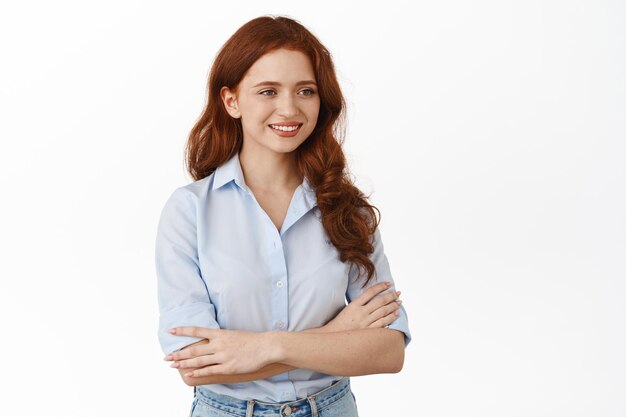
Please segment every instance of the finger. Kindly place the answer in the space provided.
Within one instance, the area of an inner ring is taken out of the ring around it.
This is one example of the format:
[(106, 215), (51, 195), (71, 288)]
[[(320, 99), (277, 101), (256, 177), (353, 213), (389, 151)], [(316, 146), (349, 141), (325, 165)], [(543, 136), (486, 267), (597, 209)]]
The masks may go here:
[(199, 368), (203, 367), (217, 364), (214, 354), (210, 354), (196, 357), (191, 359), (176, 361), (171, 364), (170, 367), (175, 368)]
[(203, 351), (202, 351), (193, 347), (203, 345), (209, 343), (209, 340), (205, 339), (201, 340), (191, 344), (180, 350), (172, 353), (163, 358), (164, 360), (169, 361), (174, 360), (185, 359), (203, 354)]
[(223, 374), (225, 373), (223, 365), (213, 365), (191, 371), (185, 374), (185, 376), (190, 377), (200, 377), (214, 375), (219, 374)]
[(392, 313), (397, 310), (400, 306), (403, 300), (394, 300), (386, 305), (382, 306), (376, 310), (371, 313), (368, 317), (371, 323)]
[(358, 297), (353, 301), (360, 305), (364, 305), (368, 303), (373, 297), (385, 290), (391, 287), (391, 282), (381, 282), (372, 286), (365, 291)]
[(164, 360), (179, 360), (188, 359), (212, 353), (209, 349), (211, 348), (206, 345), (210, 342), (206, 339), (202, 340), (184, 348), (167, 356)]
[(182, 326), (180, 327), (176, 327), (169, 330), (169, 334), (170, 333), (177, 336), (188, 336), (202, 338), (211, 339), (215, 337), (219, 329), (213, 329), (201, 327), (193, 326)]
[(394, 322), (399, 316), (401, 314), (397, 311), (391, 313), (380, 319), (372, 323), (369, 327), (372, 328), (382, 328), (387, 326)]
[(398, 298), (401, 293), (400, 291), (391, 291), (381, 295), (375, 299), (369, 302), (366, 306), (369, 313), (371, 313), (384, 306), (389, 304), (398, 299)]

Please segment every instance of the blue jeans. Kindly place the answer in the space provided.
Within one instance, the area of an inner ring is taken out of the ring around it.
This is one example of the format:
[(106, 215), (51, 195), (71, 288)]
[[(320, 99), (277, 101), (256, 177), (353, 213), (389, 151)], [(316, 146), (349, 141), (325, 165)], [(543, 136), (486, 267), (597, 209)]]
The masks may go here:
[(189, 417), (299, 417), (358, 417), (357, 407), (355, 402), (355, 398), (350, 388), (350, 381), (347, 376), (330, 386), (303, 399), (289, 402), (277, 403), (270, 403), (253, 400), (241, 400), (228, 396), (214, 393), (209, 390), (196, 390)]

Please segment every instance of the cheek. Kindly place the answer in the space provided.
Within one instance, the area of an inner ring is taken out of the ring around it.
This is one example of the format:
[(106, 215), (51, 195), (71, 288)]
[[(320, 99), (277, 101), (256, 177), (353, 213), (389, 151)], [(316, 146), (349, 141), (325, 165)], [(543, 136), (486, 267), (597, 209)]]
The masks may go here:
[(306, 105), (304, 109), (306, 116), (307, 114), (307, 119), (312, 122), (317, 120), (319, 114), (320, 104), (319, 100), (314, 100), (316, 101), (311, 100), (311, 102)]
[(262, 127), (259, 125), (265, 125), (272, 113), (272, 109), (266, 103), (261, 102), (257, 103), (251, 103), (244, 109), (242, 109), (242, 123), (243, 125), (253, 129), (256, 129)]

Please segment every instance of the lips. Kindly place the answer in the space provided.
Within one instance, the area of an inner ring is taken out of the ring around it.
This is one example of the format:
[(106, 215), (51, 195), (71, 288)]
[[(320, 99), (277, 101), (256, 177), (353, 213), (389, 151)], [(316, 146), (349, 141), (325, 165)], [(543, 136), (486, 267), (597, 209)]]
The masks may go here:
[(284, 132), (293, 132), (299, 129), (302, 124), (297, 122), (288, 122), (284, 123), (270, 124), (270, 128)]
[(292, 137), (297, 135), (299, 131), (303, 124), (298, 122), (283, 122), (281, 123), (269, 124), (269, 126), (276, 135), (283, 137)]

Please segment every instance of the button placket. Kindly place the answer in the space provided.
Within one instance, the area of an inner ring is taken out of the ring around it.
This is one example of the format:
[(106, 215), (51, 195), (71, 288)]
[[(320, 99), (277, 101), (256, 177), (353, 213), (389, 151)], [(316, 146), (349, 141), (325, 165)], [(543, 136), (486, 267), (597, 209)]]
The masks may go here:
[(287, 265), (283, 246), (282, 237), (267, 215), (267, 239), (268, 257), (270, 273), (270, 284), (272, 288), (271, 311), (271, 327), (275, 330), (288, 330), (289, 312)]

